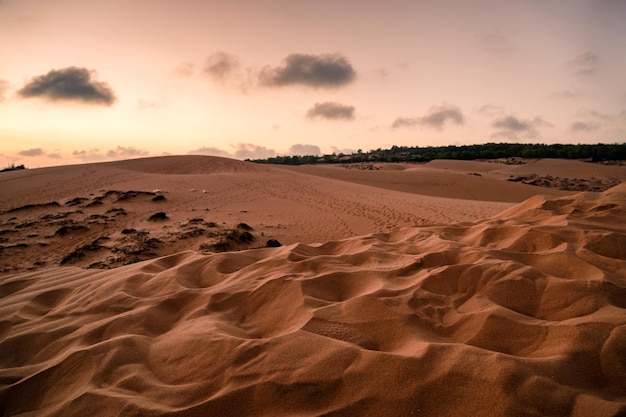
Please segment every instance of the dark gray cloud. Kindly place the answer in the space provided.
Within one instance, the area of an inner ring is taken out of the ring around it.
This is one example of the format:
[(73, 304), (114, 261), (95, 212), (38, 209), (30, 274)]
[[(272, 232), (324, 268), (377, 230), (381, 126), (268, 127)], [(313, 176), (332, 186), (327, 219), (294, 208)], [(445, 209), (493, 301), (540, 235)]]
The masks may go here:
[(224, 84), (236, 73), (240, 70), (241, 66), (238, 58), (234, 55), (227, 52), (221, 51), (212, 54), (208, 57), (203, 68), (204, 73), (217, 82)]
[(507, 116), (494, 122), (493, 126), (500, 129), (508, 130), (516, 132), (520, 132), (527, 131), (533, 128), (532, 122), (519, 119), (513, 116)]
[(212, 156), (226, 157), (230, 157), (234, 156), (225, 151), (218, 148), (202, 146), (202, 147), (192, 150), (187, 153), (190, 155), (205, 155)]
[(19, 155), (24, 156), (30, 157), (41, 156), (44, 154), (43, 150), (40, 148), (35, 148), (31, 149), (25, 150), (18, 152)]
[(24, 98), (41, 98), (52, 101), (78, 101), (91, 104), (108, 105), (112, 105), (116, 99), (114, 92), (107, 83), (95, 80), (96, 75), (95, 71), (76, 67), (69, 67), (58, 70), (51, 70), (46, 74), (32, 78), (22, 89), (18, 90), (18, 95)]
[(309, 54), (290, 54), (284, 60), (282, 66), (274, 68), (267, 67), (263, 69), (259, 75), (259, 81), (262, 85), (271, 86), (277, 86), (302, 85), (317, 88), (334, 88), (343, 86), (348, 84), (355, 80), (356, 76), (356, 72), (350, 63), (346, 58), (339, 54), (307, 55)]
[(428, 114), (421, 119), (421, 124), (430, 126), (439, 129), (441, 129), (446, 122), (449, 121), (454, 124), (461, 125), (464, 123), (464, 118), (460, 109), (455, 106), (442, 106), (438, 107), (433, 107)]
[(312, 119), (321, 118), (337, 120), (349, 120), (354, 119), (355, 106), (344, 105), (337, 102), (323, 102), (321, 103), (316, 103), (312, 108), (307, 111), (307, 117)]
[(584, 53), (579, 55), (578, 55), (569, 61), (568, 64), (572, 69), (577, 76), (584, 76), (593, 75), (596, 70), (598, 62), (598, 58), (596, 54), (592, 52), (588, 51)]
[(321, 155), (321, 151), (320, 147), (316, 145), (299, 144), (295, 144), (290, 147), (288, 154), (291, 155), (298, 155), (302, 156), (307, 155)]
[(518, 140), (522, 138), (537, 138), (539, 135), (538, 128), (543, 127), (552, 126), (550, 123), (539, 117), (535, 117), (534, 119), (530, 120), (521, 119), (513, 116), (507, 116), (496, 120), (491, 125), (499, 130), (491, 136), (494, 137), (498, 137), (513, 140)]
[(238, 159), (264, 159), (278, 155), (273, 149), (269, 149), (262, 146), (246, 143), (240, 143), (236, 145), (234, 155)]
[(420, 122), (420, 118), (418, 117), (413, 118), (405, 117), (398, 117), (398, 118), (394, 120), (391, 127), (395, 129), (397, 128), (404, 127), (410, 127), (418, 125)]
[(450, 105), (432, 107), (425, 116), (417, 117), (398, 117), (392, 124), (391, 128), (410, 127), (420, 125), (438, 129), (442, 129), (444, 125), (448, 122), (459, 125), (464, 124), (464, 117), (461, 111), (458, 107)]
[(592, 122), (588, 122), (576, 121), (578, 122), (573, 122), (570, 126), (570, 130), (576, 132), (589, 132), (598, 130), (600, 128), (600, 124)]

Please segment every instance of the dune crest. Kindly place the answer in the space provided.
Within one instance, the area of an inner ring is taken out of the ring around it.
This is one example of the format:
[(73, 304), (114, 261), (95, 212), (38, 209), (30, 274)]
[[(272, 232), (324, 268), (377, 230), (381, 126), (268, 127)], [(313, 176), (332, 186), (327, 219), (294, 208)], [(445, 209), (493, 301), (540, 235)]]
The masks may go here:
[(389, 416), (420, 415), (454, 416), (529, 415), (616, 416), (626, 412), (626, 188), (619, 186), (601, 194), (581, 194), (554, 199), (535, 197), (487, 220), (443, 226), (415, 227), (318, 244), (293, 244), (284, 247), (205, 255), (189, 251), (106, 271), (59, 268), (5, 277), (0, 285), (0, 399), (5, 415), (70, 416), (162, 416), (237, 415), (273, 416), (366, 415)]

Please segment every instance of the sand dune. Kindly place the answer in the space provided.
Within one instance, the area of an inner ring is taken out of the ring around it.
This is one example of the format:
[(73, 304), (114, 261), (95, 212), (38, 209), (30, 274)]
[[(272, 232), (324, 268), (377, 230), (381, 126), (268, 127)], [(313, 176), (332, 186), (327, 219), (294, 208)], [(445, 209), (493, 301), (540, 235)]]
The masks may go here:
[(186, 251), (109, 270), (89, 270), (76, 267), (51, 267), (28, 273), (5, 275), (0, 282), (0, 402), (4, 416), (195, 416), (202, 415), (307, 416), (360, 415), (397, 416), (517, 415), (618, 416), (626, 412), (626, 185), (603, 192), (568, 195), (559, 198), (536, 196), (483, 220), (405, 228), (312, 244), (294, 243), (281, 247), (208, 254)]
[[(435, 198), (407, 188), (396, 189), (356, 184), (343, 179), (330, 179), (285, 169), (214, 157), (187, 156), (154, 158), (3, 173), (0, 177), (0, 272), (12, 273), (62, 264), (86, 267), (110, 267), (189, 250), (215, 250), (216, 245), (231, 249), (265, 246), (270, 239), (286, 244), (323, 242), (376, 232), (385, 232), (408, 226), (472, 221), (493, 215), (511, 205), (494, 197), (492, 201), (464, 200), (462, 204), (451, 198), (469, 195), (462, 192), (456, 195), (443, 185), (436, 185), (451, 194), (450, 198)], [(532, 189), (536, 193), (537, 187), (490, 180), (506, 187), (508, 196), (520, 201), (532, 194), (522, 190)], [(456, 182), (455, 189), (472, 188), (490, 189), (490, 185), (465, 176), (466, 182)], [(236, 235), (240, 224), (251, 226), (254, 241), (238, 239)], [(166, 218), (153, 222), (148, 219), (156, 213), (164, 213)], [(495, 196), (501, 194), (497, 188), (487, 192)]]

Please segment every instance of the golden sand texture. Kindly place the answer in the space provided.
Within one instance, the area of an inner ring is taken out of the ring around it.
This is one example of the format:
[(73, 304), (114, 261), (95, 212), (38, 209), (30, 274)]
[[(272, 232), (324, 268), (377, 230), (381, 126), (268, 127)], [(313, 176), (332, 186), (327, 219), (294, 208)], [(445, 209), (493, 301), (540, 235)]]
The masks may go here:
[(208, 254), (187, 251), (105, 271), (58, 266), (0, 278), (0, 402), (4, 416), (373, 416), (549, 416), (625, 416), (626, 412), (626, 188), (623, 184), (603, 193), (583, 193), (554, 198), (536, 196), (483, 220), (405, 228), (318, 243), (294, 243), (281, 247)]

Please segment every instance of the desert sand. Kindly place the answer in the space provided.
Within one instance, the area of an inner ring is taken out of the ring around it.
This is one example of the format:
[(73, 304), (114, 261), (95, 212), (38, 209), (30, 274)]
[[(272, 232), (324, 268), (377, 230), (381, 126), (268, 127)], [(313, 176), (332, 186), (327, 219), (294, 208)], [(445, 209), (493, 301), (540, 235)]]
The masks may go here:
[(507, 180), (517, 176), (537, 175), (558, 187), (562, 180), (594, 180), (592, 187), (626, 180), (625, 168), (594, 165), (576, 161), (536, 161), (519, 166), (484, 162), (437, 161), (423, 165), (379, 165), (373, 168), (328, 166), (298, 167), (265, 166), (219, 158), (186, 156), (157, 158), (11, 172), (0, 174), (0, 410), (2, 416), (413, 416), (626, 416), (626, 183), (598, 192), (577, 192)]

